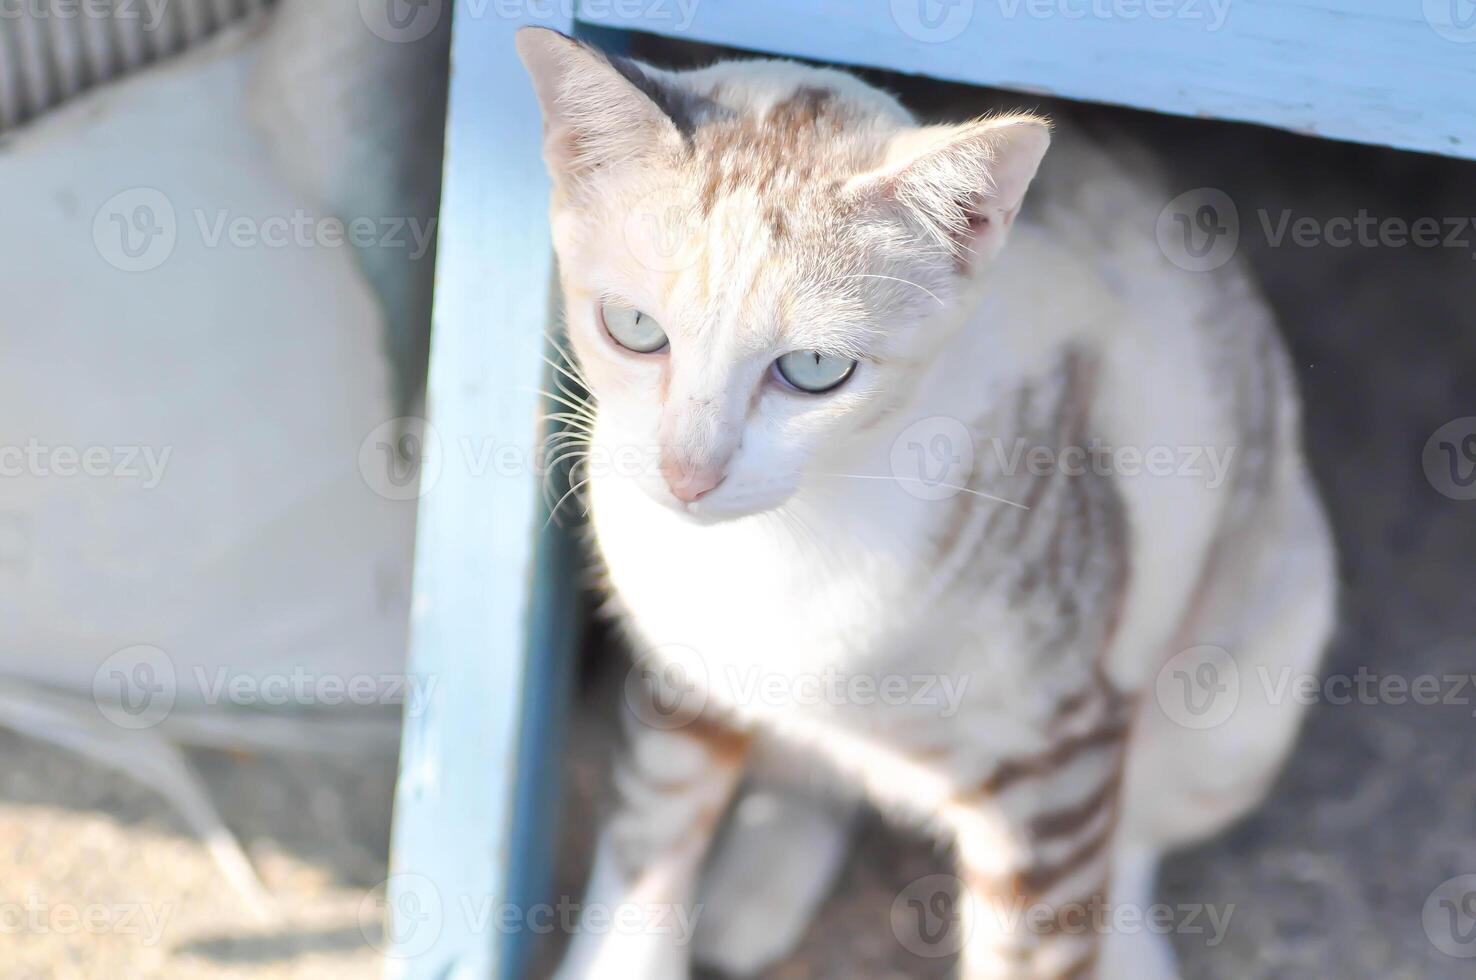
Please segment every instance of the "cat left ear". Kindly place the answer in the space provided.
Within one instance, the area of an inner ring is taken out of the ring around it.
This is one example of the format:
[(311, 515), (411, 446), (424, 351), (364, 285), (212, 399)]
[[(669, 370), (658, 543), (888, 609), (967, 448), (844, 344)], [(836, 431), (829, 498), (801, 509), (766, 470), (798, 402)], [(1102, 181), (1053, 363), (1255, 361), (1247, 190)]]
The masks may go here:
[(961, 271), (970, 273), (996, 254), (1002, 246), (1050, 142), (1049, 122), (1033, 115), (1014, 115), (980, 120), (962, 125), (922, 127), (897, 137), (889, 149), (886, 164), (878, 171), (854, 179), (852, 193), (900, 208), (927, 236), (955, 251)]
[(631, 159), (667, 143), (679, 146), (681, 138), (676, 119), (662, 104), (676, 105), (677, 94), (634, 61), (606, 55), (554, 30), (528, 27), (517, 32), (516, 48), (533, 82), (543, 113), (545, 125), (545, 159), (556, 182), (584, 177), (598, 169)]

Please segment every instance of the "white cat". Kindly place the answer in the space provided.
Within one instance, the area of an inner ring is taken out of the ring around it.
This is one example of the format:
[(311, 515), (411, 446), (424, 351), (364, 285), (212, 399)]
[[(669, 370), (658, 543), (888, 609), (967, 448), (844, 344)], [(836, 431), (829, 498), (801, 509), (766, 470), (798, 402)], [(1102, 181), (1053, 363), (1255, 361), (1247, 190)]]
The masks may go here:
[[(954, 843), (963, 890), (958, 936), (964, 977), (1173, 977), (1169, 946), (1151, 930), (1071, 928), (1072, 920), (1108, 907), (1147, 911), (1159, 854), (1217, 831), (1258, 801), (1292, 744), (1301, 708), (1255, 685), (1256, 668), (1314, 670), (1333, 619), (1335, 584), (1330, 538), (1302, 457), (1294, 382), (1266, 306), (1238, 265), (1201, 275), (1174, 268), (1155, 245), (1156, 191), (1092, 148), (1059, 142), (1039, 180), (1045, 195), (1015, 220), (1052, 138), (1045, 121), (1025, 114), (922, 127), (893, 98), (843, 73), (776, 61), (730, 62), (679, 74), (605, 56), (551, 31), (524, 30), (518, 44), (543, 106), (568, 337), (596, 408), (574, 412), (599, 551), (640, 662), (630, 685), (629, 754), (615, 776), (622, 802), (601, 835), (587, 909), (641, 911), (639, 928), (580, 928), (560, 977), (684, 978), (699, 869), (756, 741), (824, 758), (889, 813), (934, 829)], [(1183, 694), (1223, 692), (1244, 679), (1210, 718)], [(776, 953), (760, 933), (720, 944)], [(1027, 926), (1011, 910), (1047, 909)]]

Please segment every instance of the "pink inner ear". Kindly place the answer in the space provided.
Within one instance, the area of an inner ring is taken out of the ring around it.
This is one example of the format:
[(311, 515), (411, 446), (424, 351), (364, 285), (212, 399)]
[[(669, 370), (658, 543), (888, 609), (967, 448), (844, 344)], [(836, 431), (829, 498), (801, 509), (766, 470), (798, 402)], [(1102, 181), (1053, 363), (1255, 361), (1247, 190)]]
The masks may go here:
[(981, 200), (976, 197), (960, 201), (959, 206), (964, 212), (967, 223), (954, 234), (955, 245), (959, 246), (957, 260), (958, 270), (962, 273), (967, 273), (975, 256), (975, 243), (986, 233), (993, 221), (993, 216), (986, 211)]
[(1019, 209), (1007, 211), (989, 208), (985, 197), (975, 196), (957, 202), (966, 217), (965, 226), (955, 232), (953, 238), (959, 249), (957, 264), (960, 272), (968, 273), (976, 256), (976, 244), (994, 227), (1004, 230), (1010, 227)]

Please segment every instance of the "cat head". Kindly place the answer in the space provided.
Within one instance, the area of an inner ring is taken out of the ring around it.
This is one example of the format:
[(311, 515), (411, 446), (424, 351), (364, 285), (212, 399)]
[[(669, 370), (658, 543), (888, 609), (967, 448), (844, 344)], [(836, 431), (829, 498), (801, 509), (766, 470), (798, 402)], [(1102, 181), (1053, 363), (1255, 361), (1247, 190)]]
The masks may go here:
[(844, 73), (775, 61), (729, 62), (690, 72), (671, 72), (602, 54), (550, 30), (524, 29), (517, 42), (544, 111), (546, 161), (553, 181), (552, 222), (571, 344), (597, 404), (596, 449), (604, 460), (631, 446), (649, 450), (650, 465), (623, 473), (654, 499), (701, 522), (720, 521), (779, 507), (812, 476), (844, 464), (865, 433), (907, 398), (1002, 245), (1050, 140), (1046, 121), (1025, 114), (922, 127), (891, 97)]

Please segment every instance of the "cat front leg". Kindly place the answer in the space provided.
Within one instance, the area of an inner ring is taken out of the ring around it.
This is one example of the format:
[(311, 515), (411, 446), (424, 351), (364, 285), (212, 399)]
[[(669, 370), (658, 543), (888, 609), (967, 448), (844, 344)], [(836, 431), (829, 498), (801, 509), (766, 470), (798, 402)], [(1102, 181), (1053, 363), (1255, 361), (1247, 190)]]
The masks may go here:
[(1115, 919), (1108, 901), (1126, 725), (1105, 717), (1100, 723), (1058, 742), (1054, 748), (1038, 757), (1000, 762), (989, 777), (961, 794), (946, 816), (955, 838), (959, 875), (964, 891), (961, 905), (963, 936), (960, 976), (965, 980), (1049, 980), (1097, 977), (1100, 943)]
[(652, 726), (631, 715), (627, 717), (627, 750), (615, 769), (616, 808), (602, 829), (576, 935), (556, 975), (557, 980), (682, 980), (689, 975), (692, 939), (701, 909), (695, 906), (698, 873), (712, 838), (741, 776), (748, 751), (748, 737), (700, 717), (670, 729)]

